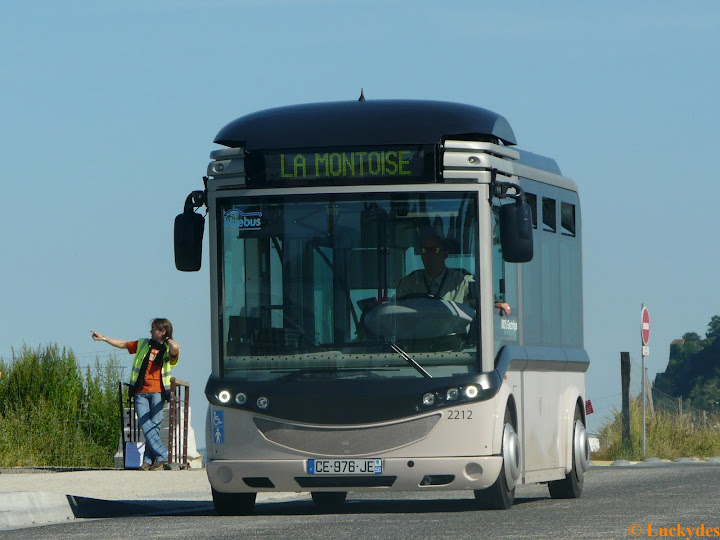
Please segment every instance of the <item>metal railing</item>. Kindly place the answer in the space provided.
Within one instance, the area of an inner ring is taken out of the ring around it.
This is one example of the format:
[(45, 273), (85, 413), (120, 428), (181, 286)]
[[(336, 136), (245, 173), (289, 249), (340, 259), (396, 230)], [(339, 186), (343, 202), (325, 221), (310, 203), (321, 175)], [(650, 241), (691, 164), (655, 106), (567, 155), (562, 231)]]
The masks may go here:
[[(168, 452), (168, 463), (176, 463), (182, 468), (188, 468), (189, 389), (189, 382), (171, 377), (171, 401), (165, 405), (167, 416), (167, 440), (165, 441)], [(137, 417), (134, 405), (134, 400), (128, 398), (129, 383), (119, 382), (119, 394), (123, 464), (125, 460), (125, 441), (144, 441), (144, 436)]]
[(188, 434), (189, 398), (189, 382), (171, 377), (171, 393), (172, 397), (170, 402), (169, 419), (168, 461), (171, 463), (177, 463), (184, 467), (188, 466), (187, 452)]

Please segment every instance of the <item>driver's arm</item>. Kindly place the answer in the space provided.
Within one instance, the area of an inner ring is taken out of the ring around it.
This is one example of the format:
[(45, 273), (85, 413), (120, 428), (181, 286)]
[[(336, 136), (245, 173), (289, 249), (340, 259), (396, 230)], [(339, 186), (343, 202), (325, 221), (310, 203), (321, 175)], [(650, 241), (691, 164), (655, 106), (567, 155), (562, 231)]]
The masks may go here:
[(414, 285), (416, 281), (414, 274), (411, 273), (400, 280), (397, 287), (396, 292), (396, 298), (401, 298), (406, 295), (413, 294), (419, 292)]
[(462, 303), (477, 311), (477, 303), (479, 296), (478, 292), (477, 283), (474, 278), (471, 274), (467, 274), (464, 278), (464, 282), (467, 284), (466, 293)]

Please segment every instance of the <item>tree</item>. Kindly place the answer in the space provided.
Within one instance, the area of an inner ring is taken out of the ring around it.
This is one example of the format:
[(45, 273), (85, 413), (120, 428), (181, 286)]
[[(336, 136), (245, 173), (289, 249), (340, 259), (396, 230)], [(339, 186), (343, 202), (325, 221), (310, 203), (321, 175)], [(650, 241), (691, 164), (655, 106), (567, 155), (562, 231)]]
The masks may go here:
[(706, 379), (699, 377), (694, 381), (694, 385), (688, 397), (691, 402), (693, 407), (711, 410), (720, 395), (720, 377), (717, 377)]
[(708, 325), (708, 330), (706, 333), (706, 338), (710, 341), (714, 341), (717, 336), (720, 335), (720, 316), (714, 315), (711, 319)]
[(695, 352), (702, 347), (702, 341), (700, 337), (697, 333), (693, 332), (688, 332), (683, 335), (681, 339), (685, 340), (681, 350), (680, 357), (683, 363), (687, 357)]

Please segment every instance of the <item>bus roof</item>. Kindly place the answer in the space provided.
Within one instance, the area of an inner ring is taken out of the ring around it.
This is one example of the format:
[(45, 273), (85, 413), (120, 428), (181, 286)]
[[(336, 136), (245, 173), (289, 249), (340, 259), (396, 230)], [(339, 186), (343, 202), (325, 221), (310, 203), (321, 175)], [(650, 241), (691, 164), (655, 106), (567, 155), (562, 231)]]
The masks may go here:
[(474, 140), (499, 140), (508, 145), (516, 145), (516, 140), (512, 128), (503, 116), (479, 107), (449, 102), (416, 100), (367, 100), (303, 104), (269, 109), (253, 113), (237, 119), (220, 130), (214, 142), (229, 147), (243, 147), (249, 150), (262, 150), (340, 146), (364, 146), (398, 144), (436, 144), (447, 138)]

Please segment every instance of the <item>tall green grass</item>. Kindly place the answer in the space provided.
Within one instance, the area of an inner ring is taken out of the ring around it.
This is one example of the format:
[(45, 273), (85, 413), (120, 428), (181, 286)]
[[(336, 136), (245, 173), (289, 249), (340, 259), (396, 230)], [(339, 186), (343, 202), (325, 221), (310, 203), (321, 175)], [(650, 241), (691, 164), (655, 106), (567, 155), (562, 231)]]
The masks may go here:
[(630, 414), (630, 437), (627, 446), (622, 445), (622, 411), (614, 411), (613, 419), (599, 430), (597, 435), (601, 445), (600, 451), (593, 453), (592, 460), (615, 460), (622, 459), (639, 461), (649, 457), (657, 457), (663, 459), (675, 459), (681, 457), (696, 457), (703, 458), (720, 456), (720, 415), (716, 414), (703, 415), (696, 413), (680, 415), (671, 411), (660, 410), (652, 414), (646, 411), (646, 453), (642, 454), (642, 401), (635, 399), (631, 401)]
[(13, 349), (10, 363), (0, 360), (0, 467), (54, 466), (59, 467), (112, 467), (120, 430), (120, 418), (118, 398), (118, 382), (122, 375), (120, 364), (114, 357), (102, 364), (97, 358), (93, 367), (80, 368), (72, 351), (52, 344), (32, 349), (24, 345), (18, 353)]

